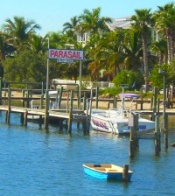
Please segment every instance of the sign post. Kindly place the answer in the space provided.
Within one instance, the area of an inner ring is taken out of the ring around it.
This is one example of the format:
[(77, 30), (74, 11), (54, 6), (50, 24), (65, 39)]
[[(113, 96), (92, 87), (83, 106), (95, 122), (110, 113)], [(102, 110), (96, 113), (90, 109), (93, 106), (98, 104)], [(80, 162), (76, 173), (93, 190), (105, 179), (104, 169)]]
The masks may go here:
[[(47, 66), (46, 79), (46, 89), (48, 92), (49, 84), (49, 58), (47, 58)], [(49, 49), (49, 38), (48, 40), (48, 51)]]
[(82, 84), (82, 60), (80, 60), (79, 69), (79, 96), (78, 105), (78, 109), (80, 109), (81, 98)]
[[(45, 91), (46, 95), (46, 100), (45, 113), (45, 117), (44, 121), (45, 129), (48, 130), (48, 126), (49, 112), (48, 114), (49, 106), (49, 92), (48, 94), (49, 88), (49, 58), (47, 58), (47, 65), (46, 80), (46, 93)], [(49, 37), (48, 39), (48, 51), (49, 49)]]

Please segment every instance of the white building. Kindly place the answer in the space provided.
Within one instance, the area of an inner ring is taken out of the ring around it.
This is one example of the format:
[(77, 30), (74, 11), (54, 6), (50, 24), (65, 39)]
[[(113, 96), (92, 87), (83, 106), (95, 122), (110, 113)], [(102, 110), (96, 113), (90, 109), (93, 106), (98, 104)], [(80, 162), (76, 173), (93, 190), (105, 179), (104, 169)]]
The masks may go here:
[[(131, 24), (132, 22), (130, 18), (131, 17), (121, 17), (123, 18), (112, 19), (112, 22), (106, 22), (106, 24), (111, 31), (113, 31), (119, 29), (129, 29), (131, 28)], [(87, 32), (82, 34), (80, 33), (78, 33), (77, 36), (77, 41), (82, 43), (83, 45), (84, 46), (85, 46), (87, 41), (88, 41), (90, 33), (91, 32)], [(158, 40), (158, 35), (155, 28), (152, 28), (152, 36), (153, 40)]]

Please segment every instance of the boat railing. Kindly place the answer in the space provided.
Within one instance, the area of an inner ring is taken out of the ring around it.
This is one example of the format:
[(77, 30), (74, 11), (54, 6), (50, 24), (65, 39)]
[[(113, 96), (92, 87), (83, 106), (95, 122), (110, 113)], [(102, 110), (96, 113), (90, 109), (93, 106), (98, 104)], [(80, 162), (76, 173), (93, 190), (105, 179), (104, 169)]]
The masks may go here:
[(109, 124), (113, 134), (116, 133), (114, 125), (111, 121), (108, 121)]
[(130, 110), (124, 109), (125, 110), (121, 110), (121, 114), (120, 114), (122, 118), (129, 118), (131, 113)]

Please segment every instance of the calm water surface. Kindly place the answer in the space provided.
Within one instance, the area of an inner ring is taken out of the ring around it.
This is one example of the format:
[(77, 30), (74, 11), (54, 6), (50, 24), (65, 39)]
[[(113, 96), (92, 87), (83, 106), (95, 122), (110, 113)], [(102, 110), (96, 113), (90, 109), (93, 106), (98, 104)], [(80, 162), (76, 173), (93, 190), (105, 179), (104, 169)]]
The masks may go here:
[[(164, 152), (164, 143), (162, 137), (162, 149), (161, 154), (158, 158), (154, 154), (154, 140), (141, 140), (139, 151), (133, 161), (129, 157), (129, 138), (113, 136), (109, 134), (102, 134), (91, 131), (89, 135), (84, 135), (82, 130), (77, 130), (76, 126), (73, 127), (73, 130), (71, 138), (66, 132), (60, 132), (57, 126), (49, 126), (50, 132), (45, 134), (44, 129), (40, 129), (37, 123), (29, 123), (27, 128), (21, 127), (18, 115), (13, 115), (11, 119), (11, 125), (5, 125), (4, 114), (1, 114), (0, 119), (0, 190), (0, 195), (5, 196), (21, 195), (42, 196), (111, 196), (119, 195), (144, 196), (154, 195), (156, 196), (163, 195), (175, 195), (175, 174), (174, 170), (175, 166), (175, 148), (169, 146), (168, 151)], [(122, 166), (127, 163), (130, 165), (130, 169), (134, 171), (131, 182), (127, 183), (113, 182), (109, 182), (96, 179), (86, 175), (83, 170), (82, 163), (105, 163), (115, 163)], [(169, 136), (169, 143), (175, 142), (175, 135), (173, 131)]]

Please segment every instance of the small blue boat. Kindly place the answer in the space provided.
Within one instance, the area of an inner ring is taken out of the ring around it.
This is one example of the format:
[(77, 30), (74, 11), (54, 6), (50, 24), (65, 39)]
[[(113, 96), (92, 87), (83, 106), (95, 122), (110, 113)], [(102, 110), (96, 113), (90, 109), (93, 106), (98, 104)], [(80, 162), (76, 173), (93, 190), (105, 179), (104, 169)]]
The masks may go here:
[(126, 181), (130, 181), (131, 177), (133, 172), (130, 170), (128, 165), (126, 165), (123, 167), (118, 166), (114, 164), (83, 164), (84, 170), (85, 173), (93, 177), (99, 178), (100, 179), (109, 180)]

